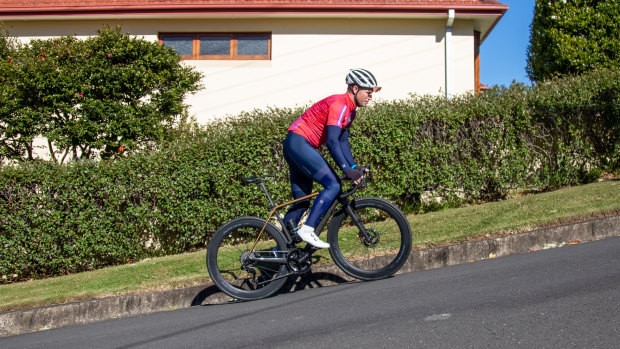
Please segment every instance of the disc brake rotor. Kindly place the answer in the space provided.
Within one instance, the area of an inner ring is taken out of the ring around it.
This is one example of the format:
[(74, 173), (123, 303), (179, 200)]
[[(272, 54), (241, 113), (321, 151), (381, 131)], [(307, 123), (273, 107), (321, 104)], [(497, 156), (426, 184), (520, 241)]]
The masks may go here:
[(380, 238), (378, 233), (373, 229), (367, 229), (367, 232), (369, 236), (369, 239), (366, 239), (361, 232), (360, 232), (359, 236), (362, 243), (367, 247), (373, 247), (379, 242)]

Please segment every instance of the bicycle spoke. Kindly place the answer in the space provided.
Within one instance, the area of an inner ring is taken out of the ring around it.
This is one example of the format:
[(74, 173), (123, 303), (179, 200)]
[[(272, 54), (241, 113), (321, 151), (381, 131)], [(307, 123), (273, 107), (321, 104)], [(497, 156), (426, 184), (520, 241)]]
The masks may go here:
[[(246, 300), (261, 298), (269, 295), (276, 291), (285, 280), (280, 281), (279, 276), (286, 274), (286, 266), (279, 261), (259, 260), (278, 257), (273, 251), (282, 251), (285, 247), (285, 242), (272, 225), (261, 234), (260, 233), (265, 225), (264, 220), (250, 217), (245, 217), (230, 222), (216, 233), (207, 253), (207, 263), (212, 280), (217, 284), (220, 289), (235, 298)], [(254, 251), (250, 251), (254, 245)], [(260, 239), (256, 241), (260, 234)]]
[[(258, 236), (259, 229), (253, 229), (245, 228), (241, 231), (231, 232), (227, 238), (221, 242), (226, 248), (221, 248), (218, 252), (218, 266), (221, 274), (228, 283), (236, 287), (244, 289), (248, 287), (248, 281), (253, 280), (260, 282), (266, 281), (272, 279), (277, 273), (280, 266), (276, 263), (259, 262), (257, 263), (244, 263), (247, 270), (243, 268), (242, 258), (246, 253), (246, 258), (252, 245), (251, 241)], [(266, 236), (257, 244), (256, 248), (266, 252), (272, 248), (277, 248), (277, 243), (267, 234), (263, 234)], [(255, 271), (253, 274), (249, 270)]]
[(345, 257), (357, 257), (360, 259), (366, 259), (387, 254), (391, 252), (396, 252), (400, 246), (401, 238), (399, 228), (395, 220), (385, 216), (373, 208), (365, 208), (355, 212), (360, 216), (366, 229), (370, 234), (368, 242), (366, 239), (348, 216), (345, 221), (339, 234), (339, 248)]
[(350, 275), (363, 279), (374, 279), (389, 276), (398, 270), (406, 260), (409, 254), (411, 239), (410, 229), (405, 217), (396, 207), (384, 200), (376, 198), (364, 198), (357, 201), (352, 207), (356, 217), (363, 226), (365, 231), (360, 230), (352, 217), (347, 214), (341, 214), (330, 224), (329, 241), (332, 246), (330, 252), (337, 265)]

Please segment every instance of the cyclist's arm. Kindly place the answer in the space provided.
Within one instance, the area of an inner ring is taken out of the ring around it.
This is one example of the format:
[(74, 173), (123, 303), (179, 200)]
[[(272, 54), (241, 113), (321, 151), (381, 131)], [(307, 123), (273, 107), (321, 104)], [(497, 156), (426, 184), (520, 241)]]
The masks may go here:
[(356, 166), (356, 162), (353, 158), (352, 152), (350, 147), (349, 138), (350, 130), (347, 128), (345, 129), (344, 129), (339, 139), (341, 146), (342, 151), (345, 158), (348, 162), (351, 167), (352, 167)]
[[(345, 142), (341, 142), (343, 131), (340, 127), (331, 125), (327, 125), (327, 137), (326, 144), (331, 155), (334, 160), (339, 168), (345, 173), (349, 171), (354, 164), (352, 158), (350, 147), (348, 141), (348, 134), (346, 136)], [(348, 133), (347, 129), (343, 132)]]

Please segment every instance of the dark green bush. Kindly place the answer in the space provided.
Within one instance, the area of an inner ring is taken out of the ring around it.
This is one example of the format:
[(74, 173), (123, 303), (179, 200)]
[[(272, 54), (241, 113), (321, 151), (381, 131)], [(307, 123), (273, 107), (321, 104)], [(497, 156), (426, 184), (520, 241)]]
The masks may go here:
[(562, 1), (536, 1), (531, 25), (530, 40), (527, 52), (527, 65), (526, 70), (531, 80), (539, 82), (554, 76), (568, 74), (579, 74), (599, 68), (618, 69), (620, 65), (620, 23), (617, 19), (620, 15), (620, 3), (615, 0), (567, 0)]
[[(172, 131), (168, 141), (159, 145), (157, 151), (137, 153), (127, 157), (97, 162), (73, 162), (66, 165), (38, 162), (0, 167), (0, 275), (6, 275), (4, 282), (83, 271), (139, 259), (147, 256), (177, 253), (204, 246), (213, 232), (225, 221), (241, 215), (267, 215), (266, 202), (258, 186), (241, 184), (242, 177), (271, 173), (279, 175), (269, 186), (275, 199), (281, 203), (290, 198), (287, 166), (281, 154), (281, 143), (288, 127), (304, 110), (300, 108), (257, 111), (244, 114), (233, 120), (202, 126), (190, 125)], [(358, 163), (372, 163), (375, 181), (363, 194), (385, 197), (409, 211), (502, 198), (513, 188), (543, 190), (595, 180), (604, 171), (617, 171), (620, 166), (619, 71), (600, 71), (577, 77), (554, 80), (530, 88), (516, 83), (508, 88), (493, 88), (486, 94), (464, 96), (449, 100), (438, 97), (413, 97), (407, 100), (380, 103), (359, 112), (352, 131), (352, 147)], [(424, 195), (441, 196), (441, 203), (421, 203)]]

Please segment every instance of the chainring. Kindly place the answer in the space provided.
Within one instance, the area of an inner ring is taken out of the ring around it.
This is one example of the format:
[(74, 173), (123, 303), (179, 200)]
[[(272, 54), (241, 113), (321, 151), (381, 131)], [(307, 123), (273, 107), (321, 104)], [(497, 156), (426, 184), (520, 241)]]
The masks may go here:
[[(287, 259), (287, 265), (290, 271), (301, 274), (301, 273), (305, 273), (310, 270), (312, 263), (310, 256), (308, 251), (304, 251), (297, 248), (293, 248), (288, 252)], [(304, 259), (303, 262), (299, 260)]]

